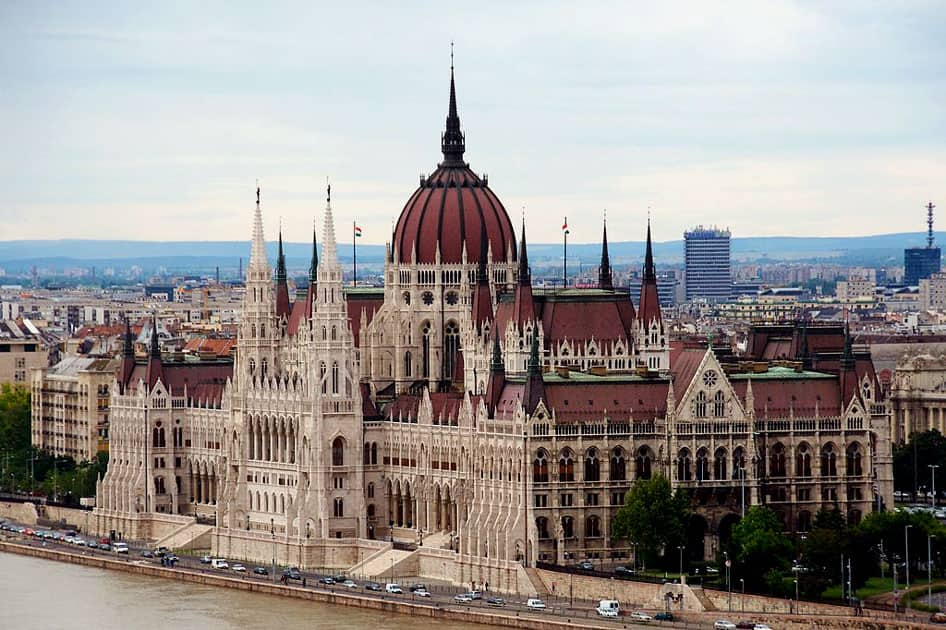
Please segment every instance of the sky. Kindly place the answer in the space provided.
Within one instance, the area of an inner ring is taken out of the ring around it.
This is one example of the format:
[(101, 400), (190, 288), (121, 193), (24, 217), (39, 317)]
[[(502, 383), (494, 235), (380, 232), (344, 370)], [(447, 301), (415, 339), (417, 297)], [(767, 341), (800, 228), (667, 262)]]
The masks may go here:
[(256, 181), (260, 181), (267, 238), (275, 237), (280, 221), (287, 241), (306, 241), (323, 209), (326, 177), (331, 179), (337, 230), (344, 241), (354, 220), (364, 229), (364, 242), (383, 243), (421, 175), (436, 169), (448, 98), (451, 41), (455, 42), (457, 94), (468, 160), (502, 200), (515, 225), (524, 211), (530, 242), (558, 242), (567, 215), (573, 242), (596, 242), (605, 208), (611, 240), (640, 240), (650, 208), (655, 241), (674, 240), (696, 224), (730, 227), (734, 236), (831, 236), (921, 231), (928, 200), (946, 210), (946, 3), (941, 1), (855, 2), (730, 1), (726, 2), (480, 2), (472, 3), (16, 2), (0, 2), (0, 188), (0, 240), (78, 238), (158, 240), (249, 240)]

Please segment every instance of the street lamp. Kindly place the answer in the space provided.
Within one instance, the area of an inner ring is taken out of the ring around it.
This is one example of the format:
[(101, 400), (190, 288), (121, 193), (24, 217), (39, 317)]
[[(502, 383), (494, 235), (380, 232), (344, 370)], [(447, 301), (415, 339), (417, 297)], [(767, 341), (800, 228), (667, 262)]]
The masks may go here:
[(929, 464), (928, 466), (931, 470), (932, 491), (932, 495), (933, 507), (935, 511), (937, 498), (936, 499), (935, 478), (935, 472), (939, 465), (940, 464)]
[[(742, 604), (741, 602), (742, 612), (745, 612), (745, 582), (743, 578), (740, 578), (742, 598), (741, 596)], [(730, 591), (730, 612), (731, 610), (731, 589)]]
[(677, 548), (679, 552), (679, 573), (680, 577), (679, 579), (681, 585), (683, 582), (683, 551), (685, 547), (684, 545), (678, 545)]
[(908, 530), (913, 526), (909, 524), (904, 526), (905, 544), (905, 583), (904, 587), (907, 591), (909, 588), (910, 581), (909, 574), (909, 551)]
[(800, 614), (799, 607), (799, 582), (797, 577), (793, 580), (795, 588), (795, 614)]
[[(731, 577), (730, 569), (731, 563), (728, 557), (728, 551), (723, 551), (724, 556), (725, 560), (726, 578), (728, 595), (728, 606), (730, 613), (732, 610), (732, 595), (731, 582), (730, 575)], [(739, 581), (743, 582), (743, 596), (744, 594), (744, 583), (742, 579)], [(743, 607), (744, 605), (744, 596), (743, 598)]]

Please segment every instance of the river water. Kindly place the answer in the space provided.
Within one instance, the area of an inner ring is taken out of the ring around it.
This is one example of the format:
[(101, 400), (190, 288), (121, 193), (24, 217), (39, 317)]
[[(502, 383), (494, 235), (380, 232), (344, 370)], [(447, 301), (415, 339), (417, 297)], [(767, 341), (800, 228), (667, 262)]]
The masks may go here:
[(479, 630), (488, 626), (442, 621), (420, 620), (407, 616), (299, 600), (147, 577), (25, 556), (0, 552), (0, 628), (8, 629), (65, 630), (94, 628), (98, 630), (187, 630), (191, 629), (290, 630), (313, 630), (343, 628), (361, 628), (403, 630), (416, 630), (417, 625), (435, 623), (438, 630)]

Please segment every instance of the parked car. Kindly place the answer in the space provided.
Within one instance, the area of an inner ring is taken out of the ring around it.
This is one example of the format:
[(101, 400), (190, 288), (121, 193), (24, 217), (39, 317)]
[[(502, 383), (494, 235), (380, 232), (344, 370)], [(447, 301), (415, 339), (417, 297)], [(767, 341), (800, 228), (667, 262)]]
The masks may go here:
[(258, 566), (253, 569), (253, 574), (264, 576), (269, 575), (269, 572), (267, 568)]
[(478, 600), (482, 599), (482, 592), (477, 590), (473, 590), (468, 593), (473, 600)]
[(364, 584), (364, 588), (370, 591), (379, 592), (383, 590), (382, 585), (378, 583), (373, 581), (369, 581)]
[(385, 588), (386, 592), (392, 594), (403, 594), (403, 591), (399, 584), (393, 583), (388, 583)]
[(342, 574), (336, 574), (331, 577), (335, 580), (336, 583), (342, 583), (347, 579), (348, 579), (346, 575)]
[(472, 599), (468, 593), (462, 593), (454, 596), (454, 601), (461, 603), (468, 603), (472, 602)]
[(595, 569), (593, 562), (586, 560), (578, 563), (577, 568), (583, 571), (594, 571)]
[(431, 597), (431, 593), (424, 588), (425, 589), (419, 589), (415, 591), (413, 591), (413, 594), (418, 597), (427, 598)]
[(239, 564), (235, 564), (231, 567), (233, 571), (237, 572), (246, 573), (246, 568), (244, 565), (237, 563)]
[(503, 598), (495, 597), (491, 597), (487, 599), (487, 605), (494, 607), (503, 607), (507, 604)]
[(531, 598), (527, 600), (526, 605), (529, 609), (536, 610), (545, 610), (547, 607), (544, 601), (540, 599), (536, 598)]
[(633, 611), (629, 616), (630, 619), (635, 621), (642, 622), (649, 622), (653, 620), (653, 617), (643, 612), (639, 611)]
[(658, 612), (653, 616), (654, 620), (661, 621), (674, 621), (674, 617), (672, 613), (668, 611), (663, 612)]
[(637, 573), (634, 569), (624, 566), (619, 566), (614, 569), (615, 576), (620, 577), (629, 577), (633, 576)]
[(736, 624), (728, 620), (716, 620), (714, 624), (714, 630), (736, 630), (737, 626)]
[(720, 572), (718, 568), (713, 566), (707, 566), (706, 569), (706, 573), (709, 575), (719, 575)]

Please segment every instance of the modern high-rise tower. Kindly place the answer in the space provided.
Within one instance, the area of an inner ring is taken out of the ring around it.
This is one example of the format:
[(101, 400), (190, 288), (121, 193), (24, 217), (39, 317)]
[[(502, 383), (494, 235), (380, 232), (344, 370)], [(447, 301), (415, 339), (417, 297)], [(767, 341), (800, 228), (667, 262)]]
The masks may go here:
[(731, 272), (731, 234), (729, 230), (721, 230), (714, 227), (699, 226), (684, 233), (685, 245), (685, 292), (686, 300), (703, 299), (713, 302), (721, 302), (729, 299), (732, 287)]
[(935, 205), (929, 202), (927, 206), (927, 221), (928, 227), (927, 246), (923, 248), (906, 248), (904, 254), (904, 283), (909, 286), (918, 285), (919, 280), (929, 278), (932, 274), (941, 271), (941, 251), (939, 247), (934, 247), (933, 212)]

